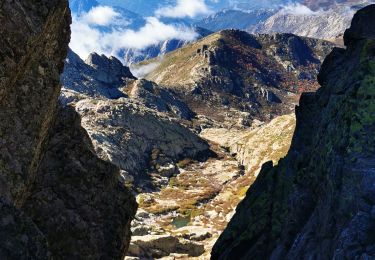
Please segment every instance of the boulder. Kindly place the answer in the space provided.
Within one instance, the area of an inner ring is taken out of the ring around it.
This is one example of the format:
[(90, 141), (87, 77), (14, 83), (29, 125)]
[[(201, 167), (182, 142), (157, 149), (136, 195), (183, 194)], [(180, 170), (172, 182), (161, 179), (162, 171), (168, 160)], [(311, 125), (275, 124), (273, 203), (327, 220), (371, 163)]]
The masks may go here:
[(178, 238), (167, 234), (168, 235), (158, 235), (136, 236), (132, 237), (132, 241), (129, 248), (128, 254), (129, 256), (148, 257), (155, 257), (159, 258), (168, 256), (174, 253), (185, 254), (194, 257), (201, 256), (204, 252), (204, 246), (196, 243)]

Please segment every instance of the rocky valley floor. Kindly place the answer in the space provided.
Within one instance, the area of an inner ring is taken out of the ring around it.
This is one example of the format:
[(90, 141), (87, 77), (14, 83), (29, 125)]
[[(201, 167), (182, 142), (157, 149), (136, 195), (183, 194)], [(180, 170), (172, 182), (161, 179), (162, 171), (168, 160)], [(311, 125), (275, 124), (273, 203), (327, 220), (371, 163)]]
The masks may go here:
[(186, 160), (178, 163), (178, 174), (168, 179), (168, 184), (156, 192), (138, 194), (137, 198), (139, 205), (139, 209), (132, 227), (133, 236), (127, 259), (163, 258), (168, 259), (182, 259), (186, 258), (209, 259), (211, 250), (213, 245), (230, 220), (238, 204), (244, 197), (249, 187), (254, 181), (263, 163), (270, 161), (277, 163), (279, 159), (285, 155), (289, 148), (295, 125), (294, 115), (280, 116), (267, 124), (259, 125), (247, 130), (215, 128), (206, 129), (201, 133), (202, 137), (209, 141), (211, 149), (216, 153), (216, 157), (210, 158), (204, 162)]

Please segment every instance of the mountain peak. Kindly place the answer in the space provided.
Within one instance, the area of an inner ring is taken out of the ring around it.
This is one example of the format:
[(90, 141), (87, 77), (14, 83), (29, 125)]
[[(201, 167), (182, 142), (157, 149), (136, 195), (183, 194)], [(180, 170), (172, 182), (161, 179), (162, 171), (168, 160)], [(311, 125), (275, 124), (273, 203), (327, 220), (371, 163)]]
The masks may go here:
[(135, 78), (130, 71), (130, 69), (122, 64), (120, 60), (113, 56), (108, 57), (104, 55), (100, 55), (94, 52), (95, 53), (91, 53), (85, 61), (85, 63), (93, 68), (98, 72), (96, 75), (97, 80), (101, 81), (101, 82), (109, 84), (113, 84), (117, 82), (123, 78), (128, 78), (135, 79)]
[[(228, 107), (232, 108), (229, 113), (234, 113), (238, 116), (243, 112), (251, 114), (250, 118), (256, 118), (263, 121), (268, 121), (272, 115), (278, 115), (291, 112), (299, 98), (300, 93), (307, 90), (312, 91), (317, 89), (316, 78), (321, 62), (334, 45), (322, 40), (311, 39), (290, 34), (260, 35), (252, 35), (240, 30), (229, 29), (218, 32), (170, 53), (166, 54), (163, 59), (150, 60), (140, 64), (148, 66), (155, 65), (156, 67), (146, 78), (179, 93), (185, 102), (196, 108), (194, 112), (209, 116), (216, 115), (218, 120), (221, 116), (217, 111), (218, 107), (224, 111)], [(208, 102), (213, 103), (207, 107)], [(232, 115), (231, 121), (235, 115)]]

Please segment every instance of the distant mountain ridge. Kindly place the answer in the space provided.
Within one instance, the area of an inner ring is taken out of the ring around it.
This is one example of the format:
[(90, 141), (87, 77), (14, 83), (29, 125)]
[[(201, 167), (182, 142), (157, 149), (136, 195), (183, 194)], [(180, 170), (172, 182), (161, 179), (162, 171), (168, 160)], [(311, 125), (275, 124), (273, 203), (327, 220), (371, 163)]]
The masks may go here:
[[(192, 42), (191, 41), (187, 41), (175, 39), (171, 39), (162, 42), (158, 44), (150, 46), (142, 50), (132, 49), (124, 49), (121, 55), (124, 60), (124, 64), (128, 66), (132, 64), (144, 61), (150, 59), (163, 56), (168, 53), (175, 50), (180, 48)], [(212, 33), (211, 31), (199, 27), (195, 27), (194, 29), (198, 36), (196, 40), (198, 40)]]
[(333, 7), (338, 4), (347, 4), (354, 5), (366, 2), (369, 3), (372, 1), (356, 0), (305, 0), (301, 3), (313, 10), (317, 10), (322, 9), (326, 10)]
[(274, 5), (267, 6), (268, 9), (257, 7), (254, 5), (244, 3), (236, 5), (237, 8), (224, 10), (211, 15), (196, 23), (199, 26), (215, 31), (226, 29), (244, 29), (251, 33), (292, 33), (297, 35), (335, 41), (341, 38), (346, 28), (348, 28), (351, 20), (355, 12), (361, 8), (374, 1), (370, 0), (336, 1), (327, 0), (317, 1), (307, 1), (281, 2), (277, 3), (273, 2)]
[(336, 6), (326, 11), (318, 11), (314, 13), (300, 13), (281, 9), (267, 19), (254, 26), (249, 27), (248, 31), (252, 33), (292, 33), (297, 35), (328, 40), (335, 39), (344, 33), (345, 29), (349, 27), (352, 18), (356, 9), (345, 6)]
[(265, 20), (269, 17), (274, 14), (275, 10), (271, 9), (264, 9), (250, 10), (246, 11), (238, 10), (226, 9), (209, 16), (196, 23), (197, 26), (213, 31), (217, 31), (225, 29), (239, 29), (244, 30), (261, 22)]

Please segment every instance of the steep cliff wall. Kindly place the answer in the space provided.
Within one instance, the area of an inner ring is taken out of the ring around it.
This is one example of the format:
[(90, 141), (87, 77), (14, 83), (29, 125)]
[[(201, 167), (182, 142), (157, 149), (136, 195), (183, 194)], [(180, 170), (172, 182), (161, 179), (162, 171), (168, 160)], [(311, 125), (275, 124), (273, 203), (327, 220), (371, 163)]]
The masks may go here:
[(80, 125), (79, 115), (67, 108), (57, 113), (59, 96), (61, 87), (59, 82), (70, 38), (70, 12), (67, 0), (43, 0), (39, 1), (23, 0), (0, 0), (0, 188), (0, 236), (2, 240), (0, 247), (0, 259), (60, 259), (65, 258), (121, 259), (125, 253), (129, 242), (129, 227), (136, 210), (135, 200), (124, 185), (117, 168), (98, 159), (86, 134)]
[(0, 21), (1, 25), (0, 32), (0, 128), (1, 137), (0, 150), (0, 174), (2, 181), (7, 183), (11, 197), (19, 206), (25, 198), (28, 185), (33, 182), (42, 154), (43, 147), (47, 138), (48, 131), (52, 126), (60, 90), (59, 81), (59, 75), (63, 68), (63, 60), (67, 51), (67, 47), (70, 37), (70, 13), (67, 1), (40, 1), (36, 4), (31, 1), (0, 1)]
[(245, 199), (238, 207), (235, 215), (213, 249), (212, 259), (353, 259), (358, 258), (367, 259), (375, 257), (375, 214), (375, 139), (373, 134), (375, 127), (375, 27), (373, 21), (375, 14), (375, 4), (361, 10), (355, 15), (351, 27), (345, 34), (345, 42), (347, 49), (335, 49), (325, 60), (319, 76), (319, 81), (322, 87), (316, 94), (309, 93), (303, 95), (297, 111), (297, 127), (288, 156), (275, 167), (270, 163), (265, 164), (257, 180), (249, 190)]
[(118, 169), (113, 165), (98, 159), (90, 139), (86, 132), (81, 126), (80, 116), (71, 108), (59, 110), (57, 122), (52, 130), (52, 136), (37, 175), (36, 182), (31, 191), (31, 195), (24, 204), (22, 208), (33, 220), (46, 237), (51, 251), (55, 259), (122, 259), (130, 241), (130, 223), (136, 211), (136, 205), (133, 197), (125, 188)]

